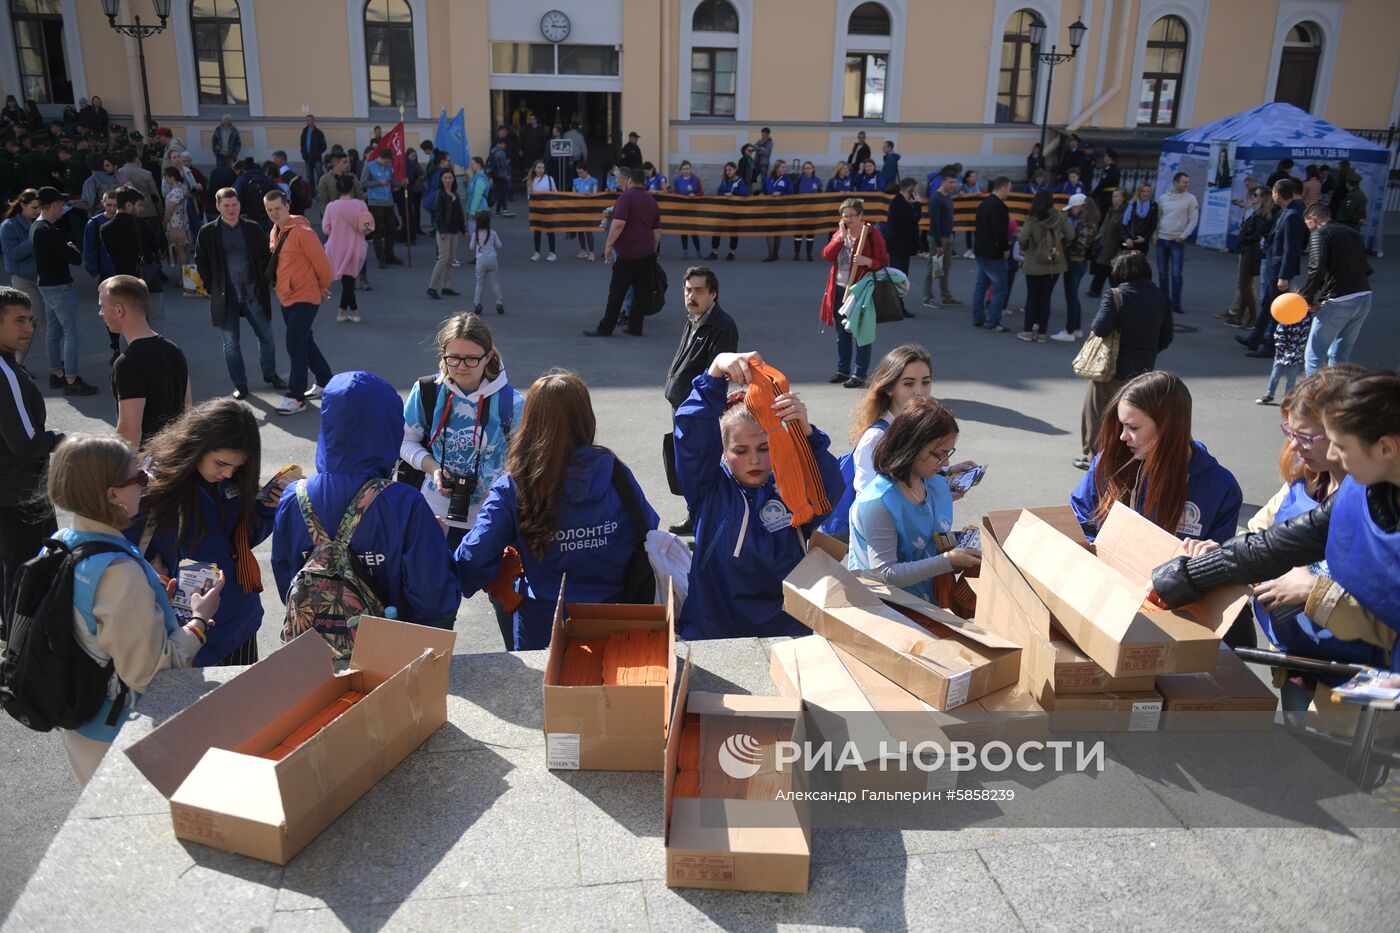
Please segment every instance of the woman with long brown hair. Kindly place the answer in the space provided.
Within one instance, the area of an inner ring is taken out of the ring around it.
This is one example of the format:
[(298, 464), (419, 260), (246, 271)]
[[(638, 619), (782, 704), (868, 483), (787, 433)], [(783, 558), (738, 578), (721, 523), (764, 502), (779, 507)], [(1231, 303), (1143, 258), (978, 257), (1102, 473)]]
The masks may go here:
[[(570, 371), (554, 370), (543, 374), (528, 390), (522, 415), (512, 437), (505, 473), (492, 486), (471, 530), (452, 556), (463, 596), (468, 598), (496, 579), (506, 547), (517, 550), (525, 573), (516, 590), (524, 597), (514, 617), (514, 651), (548, 647), (554, 609), (566, 573), (570, 602), (597, 603), (623, 602), (626, 573), (640, 532), (655, 529), (660, 521), (630, 470), (609, 449), (595, 445), (596, 423), (588, 389), (580, 377)], [(641, 513), (645, 529), (636, 529), (628, 514)]]
[(1140, 375), (1127, 382), (1114, 397), (1103, 417), (1097, 454), (1069, 501), (1086, 535), (1092, 542), (1115, 502), (1122, 502), (1160, 527), (1182, 538), (1220, 540), (1234, 535), (1243, 498), (1238, 481), (1191, 434), (1191, 395), (1180, 378), (1170, 372), (1154, 371)]
[(263, 618), (261, 569), (251, 550), (270, 535), (284, 482), (273, 483), (260, 497), (258, 484), (261, 466), (258, 422), (249, 406), (239, 401), (222, 397), (194, 405), (150, 440), (144, 452), (150, 481), (142, 502), (141, 514), (125, 532), (126, 538), (140, 547), (145, 557), (165, 575), (174, 577), (185, 559), (218, 566), (227, 582), (207, 640), (194, 660), (194, 666), (248, 665), (258, 661), (257, 634)]

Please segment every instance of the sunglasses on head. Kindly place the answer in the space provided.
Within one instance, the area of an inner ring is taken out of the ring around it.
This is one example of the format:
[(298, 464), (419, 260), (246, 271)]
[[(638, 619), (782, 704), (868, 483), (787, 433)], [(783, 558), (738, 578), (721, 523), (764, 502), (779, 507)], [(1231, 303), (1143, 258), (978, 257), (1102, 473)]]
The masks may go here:
[(136, 474), (113, 486), (119, 489), (129, 487), (134, 485), (138, 485), (144, 488), (148, 487), (149, 481), (149, 474), (143, 469), (139, 469)]

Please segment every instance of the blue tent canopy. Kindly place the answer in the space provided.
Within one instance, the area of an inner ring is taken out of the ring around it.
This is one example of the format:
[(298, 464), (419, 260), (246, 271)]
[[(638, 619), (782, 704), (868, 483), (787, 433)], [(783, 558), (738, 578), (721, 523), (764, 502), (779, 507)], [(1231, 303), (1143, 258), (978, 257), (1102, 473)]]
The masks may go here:
[[(1163, 147), (1190, 152), (1192, 143), (1207, 147), (1216, 141), (1234, 141), (1239, 149), (1250, 149), (1256, 157), (1266, 158), (1273, 154), (1270, 150), (1278, 150), (1277, 158), (1349, 160), (1353, 162), (1386, 162), (1390, 158), (1387, 147), (1360, 137), (1287, 103), (1274, 102), (1232, 115), (1169, 137)], [(1346, 149), (1345, 154), (1335, 155), (1330, 153)]]

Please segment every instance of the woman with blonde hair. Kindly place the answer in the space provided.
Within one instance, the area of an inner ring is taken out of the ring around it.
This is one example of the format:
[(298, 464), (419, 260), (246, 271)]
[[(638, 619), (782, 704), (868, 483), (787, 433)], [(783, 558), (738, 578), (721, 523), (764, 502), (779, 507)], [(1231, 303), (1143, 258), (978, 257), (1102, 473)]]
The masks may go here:
[(125, 442), (114, 435), (74, 435), (62, 443), (51, 456), (47, 486), (48, 496), (58, 508), (72, 514), (71, 526), (57, 531), (56, 538), (70, 549), (85, 545), (104, 546), (104, 551), (79, 560), (73, 578), (73, 613), (75, 634), (82, 648), (99, 663), (112, 662), (113, 670), (107, 698), (86, 723), (72, 730), (62, 729), (62, 741), (78, 781), (85, 785), (158, 671), (189, 666), (205, 642), (209, 621), (218, 611), (224, 582), (222, 575), (208, 592), (191, 597), (192, 617), (188, 625), (180, 626), (163, 581), (122, 533), (136, 515), (148, 477)]
[(492, 485), (469, 533), (456, 549), (453, 560), (462, 595), (468, 598), (496, 579), (507, 546), (517, 550), (524, 574), (515, 587), (522, 600), (513, 618), (512, 650), (538, 650), (549, 645), (554, 609), (566, 574), (570, 602), (611, 603), (628, 601), (627, 582), (640, 540), (660, 522), (630, 470), (608, 449), (595, 444), (596, 422), (587, 386), (574, 372), (551, 370), (532, 383), (511, 442), (505, 472)]

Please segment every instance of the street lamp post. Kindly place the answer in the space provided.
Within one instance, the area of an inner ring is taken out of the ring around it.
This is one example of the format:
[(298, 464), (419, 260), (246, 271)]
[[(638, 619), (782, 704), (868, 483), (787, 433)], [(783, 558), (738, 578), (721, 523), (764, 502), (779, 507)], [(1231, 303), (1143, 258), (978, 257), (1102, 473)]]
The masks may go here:
[[(1037, 52), (1038, 60), (1048, 66), (1047, 83), (1040, 136), (1040, 146), (1043, 154), (1048, 124), (1048, 112), (1050, 107), (1054, 68), (1058, 65), (1074, 58), (1087, 30), (1081, 19), (1077, 19), (1069, 28), (1071, 50), (1067, 53), (1058, 53), (1056, 45), (1052, 43), (1051, 51), (1047, 53)], [(1046, 25), (1038, 19), (1029, 26), (1029, 37), (1032, 45), (1038, 49), (1045, 36)]]
[[(148, 125), (152, 118), (146, 64), (144, 54), (144, 39), (162, 32), (167, 28), (167, 21), (170, 14), (171, 0), (152, 0), (160, 22), (158, 26), (142, 25), (139, 15), (134, 16), (134, 24), (117, 24), (116, 19), (120, 5), (120, 0), (102, 0), (103, 10), (109, 21), (109, 26), (117, 33), (135, 38), (137, 42), (145, 115)], [(150, 130), (148, 126), (143, 128), (143, 136)]]

